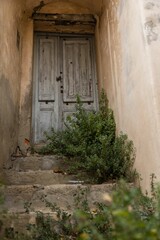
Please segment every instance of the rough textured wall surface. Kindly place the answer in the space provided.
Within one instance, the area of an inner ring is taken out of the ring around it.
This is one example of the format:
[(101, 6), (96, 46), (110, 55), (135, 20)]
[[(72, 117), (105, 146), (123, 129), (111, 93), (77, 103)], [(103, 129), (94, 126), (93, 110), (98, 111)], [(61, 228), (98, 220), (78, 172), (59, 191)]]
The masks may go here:
[[(67, 14), (68, 13), (72, 14), (81, 13), (86, 13), (99, 14), (101, 11), (102, 0), (85, 0), (81, 1), (73, 0), (44, 0), (44, 6), (41, 8), (39, 8), (38, 12), (51, 13), (63, 13)], [(27, 8), (26, 9), (29, 14), (33, 11), (34, 8), (40, 5), (40, 0), (26, 0), (26, 4)]]
[(17, 145), (18, 131), (18, 118), (19, 106), (20, 84), (20, 79), (21, 71), (20, 67), (21, 55), (21, 23), (22, 5), (21, 0), (1, 0), (0, 5), (0, 29), (1, 33), (0, 42), (0, 100), (0, 135), (1, 139), (0, 144), (0, 168), (2, 168), (3, 163), (6, 163), (9, 159), (11, 154), (14, 152)]
[(103, 13), (100, 19), (99, 27), (97, 30), (97, 36), (99, 33), (99, 54), (101, 57), (98, 62), (101, 67), (101, 85), (106, 89), (110, 103), (115, 112), (118, 129), (127, 133), (134, 142), (136, 149), (136, 161), (135, 165), (141, 176), (143, 189), (149, 189), (150, 183), (150, 174), (154, 173), (160, 181), (160, 163), (159, 159), (160, 151), (160, 125), (159, 116), (160, 106), (159, 102), (160, 98), (159, 90), (160, 62), (159, 56), (160, 50), (160, 25), (159, 16), (160, 4), (158, 0), (147, 1), (147, 0), (133, 0), (112, 0), (110, 1), (104, 1)]
[(19, 145), (22, 152), (26, 153), (28, 148), (30, 147), (31, 138), (31, 134), (32, 114), (32, 81), (34, 81), (34, 79), (32, 79), (32, 75), (33, 55), (33, 21), (30, 19), (26, 19), (24, 26), (25, 30), (23, 34), (22, 49), (22, 67), (21, 86), (20, 107), (20, 117), (19, 134), (18, 145)]

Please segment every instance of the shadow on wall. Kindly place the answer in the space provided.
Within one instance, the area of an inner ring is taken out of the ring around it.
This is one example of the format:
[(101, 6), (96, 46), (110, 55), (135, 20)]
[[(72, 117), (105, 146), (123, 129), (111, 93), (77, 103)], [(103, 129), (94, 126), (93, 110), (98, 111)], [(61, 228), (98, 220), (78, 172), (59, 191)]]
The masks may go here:
[[(11, 87), (10, 82), (4, 75), (1, 75), (0, 78), (0, 134), (1, 138), (0, 145), (0, 168), (2, 168), (3, 164), (3, 163), (7, 163), (17, 144), (18, 123), (18, 118), (19, 108), (18, 104), (14, 98)], [(14, 89), (14, 84), (13, 87)]]

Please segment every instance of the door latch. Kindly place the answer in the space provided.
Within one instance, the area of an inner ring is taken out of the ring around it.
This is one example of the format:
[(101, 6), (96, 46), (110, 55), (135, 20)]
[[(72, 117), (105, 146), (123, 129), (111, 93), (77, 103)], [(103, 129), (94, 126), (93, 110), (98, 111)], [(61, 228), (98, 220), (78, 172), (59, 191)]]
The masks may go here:
[(56, 78), (56, 81), (61, 81), (62, 79), (62, 77), (60, 76)]

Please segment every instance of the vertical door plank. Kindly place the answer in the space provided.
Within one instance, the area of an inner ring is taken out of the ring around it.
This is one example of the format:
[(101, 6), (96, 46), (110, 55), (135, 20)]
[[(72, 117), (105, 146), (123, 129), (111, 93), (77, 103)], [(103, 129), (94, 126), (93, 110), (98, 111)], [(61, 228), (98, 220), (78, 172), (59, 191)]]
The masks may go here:
[(81, 99), (82, 102), (89, 102), (94, 100), (93, 91), (93, 80), (91, 70), (91, 66), (90, 45), (89, 40), (83, 39), (65, 39), (65, 41), (63, 41), (63, 73), (64, 89), (64, 93), (63, 98), (64, 102), (76, 102), (76, 96), (79, 95)]
[(39, 82), (38, 86), (39, 100), (42, 101), (54, 101), (55, 97), (54, 96), (54, 80), (53, 67), (55, 64), (54, 57), (53, 57), (55, 54), (54, 43), (53, 39), (40, 39), (40, 43), (39, 62), (39, 73), (38, 82)]
[(53, 102), (46, 104), (43, 102), (41, 102), (40, 105), (40, 111), (38, 116), (37, 133), (37, 139), (38, 137), (39, 141), (41, 141), (46, 139), (45, 133), (51, 130), (52, 127), (54, 123), (55, 119), (54, 107), (54, 103)]
[(34, 135), (35, 133), (34, 140), (35, 143), (46, 142), (45, 132), (50, 131), (52, 127), (57, 128), (58, 120), (58, 109), (57, 111), (58, 99), (57, 95), (58, 93), (57, 88), (58, 82), (55, 80), (58, 75), (57, 71), (58, 53), (58, 38), (53, 36), (47, 38), (42, 34), (37, 34), (36, 49), (37, 53), (35, 62), (36, 66), (36, 73), (35, 96), (35, 114)]
[(90, 50), (89, 41), (85, 41), (83, 44), (83, 42), (79, 44), (79, 66), (82, 66), (79, 69), (79, 73), (80, 85), (81, 93), (83, 97), (83, 98), (87, 98), (87, 97), (91, 98), (92, 96), (92, 87), (93, 81), (92, 83), (91, 69)]

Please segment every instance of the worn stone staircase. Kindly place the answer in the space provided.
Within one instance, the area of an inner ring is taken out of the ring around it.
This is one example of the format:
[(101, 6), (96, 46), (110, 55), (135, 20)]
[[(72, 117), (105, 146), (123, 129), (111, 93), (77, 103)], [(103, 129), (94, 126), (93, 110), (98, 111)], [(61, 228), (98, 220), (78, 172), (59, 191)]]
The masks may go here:
[[(97, 202), (104, 202), (104, 194), (112, 191), (114, 184), (110, 184), (92, 185), (88, 183), (87, 175), (83, 181), (77, 174), (68, 174), (67, 170), (69, 163), (67, 163), (66, 159), (58, 156), (41, 156), (37, 154), (27, 157), (18, 157), (12, 159), (12, 166), (8, 169), (5, 170), (7, 182), (5, 186), (1, 190), (5, 200), (1, 208), (1, 216), (5, 215), (4, 222), (4, 226), (10, 226), (14, 228), (18, 228), (18, 230), (24, 232), (25, 226), (28, 223), (34, 223), (36, 214), (35, 212), (40, 211), (47, 214), (48, 212), (51, 216), (55, 217), (55, 212), (46, 207), (43, 200), (44, 198), (48, 201), (56, 204), (59, 208), (69, 212), (72, 212), (77, 206), (77, 199), (82, 197), (86, 199), (91, 207), (95, 208), (94, 203)], [(27, 211), (28, 206), (30, 206), (30, 212)]]

